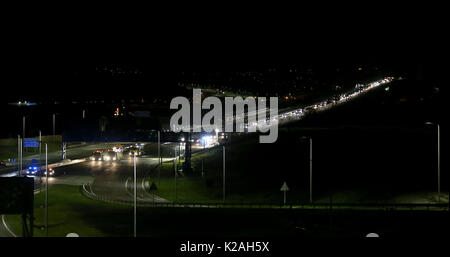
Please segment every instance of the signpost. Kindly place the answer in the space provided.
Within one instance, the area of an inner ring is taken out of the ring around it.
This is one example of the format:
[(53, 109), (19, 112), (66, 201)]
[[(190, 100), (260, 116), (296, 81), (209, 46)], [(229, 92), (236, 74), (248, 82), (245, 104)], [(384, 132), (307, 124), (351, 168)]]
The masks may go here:
[(289, 189), (286, 183), (287, 182), (284, 182), (280, 190), (281, 191), (283, 191), (284, 197), (284, 204), (286, 204), (286, 192), (290, 190)]

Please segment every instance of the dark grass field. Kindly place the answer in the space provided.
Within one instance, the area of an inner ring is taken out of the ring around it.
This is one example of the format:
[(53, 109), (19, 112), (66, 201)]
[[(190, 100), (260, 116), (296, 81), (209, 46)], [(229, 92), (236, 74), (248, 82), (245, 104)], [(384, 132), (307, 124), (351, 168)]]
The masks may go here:
[[(357, 211), (273, 209), (216, 209), (194, 208), (164, 208), (138, 207), (137, 212), (137, 236), (165, 238), (220, 238), (235, 237), (239, 238), (254, 237), (280, 238), (285, 237), (298, 238), (309, 237), (327, 238), (340, 237), (350, 237), (363, 238), (367, 233), (375, 232), (384, 237), (436, 237), (448, 230), (447, 212), (407, 211)], [(79, 186), (50, 186), (49, 197), (49, 236), (64, 236), (72, 231), (83, 237), (131, 237), (133, 233), (133, 224), (132, 207), (110, 204), (92, 200), (81, 195)], [(41, 228), (44, 224), (42, 208), (44, 193), (35, 196), (35, 236), (41, 237), (46, 235)], [(20, 230), (20, 224), (17, 216), (8, 216), (8, 221), (16, 233)]]
[[(436, 191), (437, 179), (437, 170), (433, 148), (433, 136), (420, 130), (398, 129), (384, 129), (339, 128), (335, 129), (292, 129), (280, 131), (279, 138), (275, 144), (266, 145), (257, 143), (257, 138), (250, 136), (226, 145), (226, 182), (227, 200), (234, 202), (264, 202), (279, 203), (283, 200), (280, 188), (285, 180), (290, 188), (288, 194), (288, 203), (306, 202), (309, 198), (309, 140), (302, 140), (302, 136), (313, 137), (313, 199), (317, 202), (387, 202), (400, 195)], [(222, 148), (218, 147), (203, 153), (195, 154), (192, 159), (195, 175), (178, 176), (178, 200), (189, 201), (221, 201), (223, 176), (222, 167)], [(162, 170), (162, 179), (161, 196), (174, 201), (175, 181), (172, 163), (164, 163)], [(202, 159), (205, 178), (200, 177)], [(193, 196), (192, 191), (203, 194), (203, 197)], [(441, 178), (444, 182), (447, 176), (442, 174)], [(442, 192), (446, 190), (444, 185)]]

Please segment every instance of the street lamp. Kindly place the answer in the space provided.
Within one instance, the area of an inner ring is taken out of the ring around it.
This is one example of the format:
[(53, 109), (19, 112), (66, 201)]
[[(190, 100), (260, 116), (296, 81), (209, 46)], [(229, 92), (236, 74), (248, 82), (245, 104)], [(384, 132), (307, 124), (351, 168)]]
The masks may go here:
[(55, 127), (56, 119), (56, 115), (54, 112), (53, 117), (53, 132), (52, 130), (53, 134), (53, 138), (55, 135)]
[(309, 162), (310, 166), (309, 179), (310, 189), (309, 198), (311, 204), (312, 202), (312, 166), (313, 162), (312, 155), (312, 137), (306, 137), (305, 136), (301, 138), (303, 139), (307, 139), (309, 138), (310, 146)]
[(437, 180), (438, 186), (438, 202), (440, 202), (440, 191), (441, 193), (440, 186), (440, 125), (436, 123), (428, 122), (426, 122), (425, 125), (436, 125), (437, 127), (437, 172), (438, 182)]
[(134, 237), (137, 237), (136, 217), (137, 211), (137, 177), (136, 160), (136, 155), (132, 156), (134, 157), (133, 161), (134, 167), (134, 190), (133, 194), (134, 204), (133, 203), (134, 211), (133, 225), (134, 227)]
[(181, 144), (183, 143), (179, 142), (179, 146), (178, 157), (178, 165), (180, 165), (181, 159)]
[(226, 185), (225, 181), (226, 177), (226, 150), (224, 145), (223, 148), (223, 202), (225, 202), (225, 195)]
[(26, 118), (27, 117), (23, 116), (22, 123), (22, 128), (23, 132), (22, 134), (22, 138), (25, 138), (26, 124), (25, 126), (26, 122)]
[(174, 156), (174, 160), (173, 164), (174, 168), (175, 182), (175, 203), (177, 200), (177, 191), (178, 193), (177, 188), (177, 163), (176, 159), (177, 157), (176, 152), (176, 148), (175, 146)]
[(162, 164), (161, 157), (160, 136), (160, 131), (158, 131), (158, 159), (158, 186), (160, 186), (160, 181), (161, 165)]

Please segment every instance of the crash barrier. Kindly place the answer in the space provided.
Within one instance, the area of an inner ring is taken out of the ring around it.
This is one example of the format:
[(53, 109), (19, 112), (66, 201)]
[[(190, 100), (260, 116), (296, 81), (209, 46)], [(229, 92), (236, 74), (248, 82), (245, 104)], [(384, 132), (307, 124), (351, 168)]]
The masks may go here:
[[(449, 207), (448, 203), (438, 204), (403, 204), (371, 203), (365, 203), (341, 204), (337, 203), (333, 204), (327, 203), (301, 203), (279, 204), (257, 203), (222, 203), (218, 202), (214, 203), (208, 203), (170, 202), (157, 202), (143, 201), (139, 199), (137, 201), (137, 206), (146, 207), (182, 208), (246, 208), (269, 209), (292, 209), (315, 210), (331, 210), (335, 211), (344, 210), (357, 210), (400, 211), (449, 211)], [(113, 203), (133, 206), (134, 203), (132, 199), (128, 200), (114, 199), (107, 197), (99, 196), (92, 192), (89, 184), (87, 185), (82, 185), (82, 193), (89, 198), (109, 203)]]

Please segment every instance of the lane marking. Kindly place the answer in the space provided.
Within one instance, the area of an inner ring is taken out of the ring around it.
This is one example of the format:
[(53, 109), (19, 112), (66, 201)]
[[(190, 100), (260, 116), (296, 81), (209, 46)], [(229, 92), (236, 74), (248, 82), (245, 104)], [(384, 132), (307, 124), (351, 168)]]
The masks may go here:
[(9, 227), (5, 220), (5, 215), (2, 215), (2, 221), (3, 225), (8, 232), (14, 237), (18, 237)]

